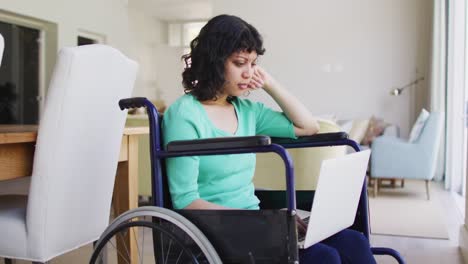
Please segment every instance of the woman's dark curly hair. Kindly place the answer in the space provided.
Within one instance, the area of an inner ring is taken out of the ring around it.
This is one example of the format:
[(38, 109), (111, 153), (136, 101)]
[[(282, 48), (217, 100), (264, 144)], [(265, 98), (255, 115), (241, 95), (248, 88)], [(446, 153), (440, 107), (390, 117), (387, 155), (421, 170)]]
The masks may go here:
[(201, 30), (198, 36), (190, 42), (191, 53), (181, 56), (185, 63), (186, 67), (182, 74), (183, 79), (182, 83), (184, 87), (185, 93), (189, 93), (195, 96), (199, 101), (210, 100), (216, 100), (218, 95), (222, 90), (225, 82), (224, 75), (225, 62), (228, 57), (235, 52), (244, 51), (250, 52), (254, 51), (259, 55), (263, 55), (265, 51), (263, 47), (263, 40), (260, 34), (254, 27), (238, 17), (229, 15), (220, 15), (211, 19)]

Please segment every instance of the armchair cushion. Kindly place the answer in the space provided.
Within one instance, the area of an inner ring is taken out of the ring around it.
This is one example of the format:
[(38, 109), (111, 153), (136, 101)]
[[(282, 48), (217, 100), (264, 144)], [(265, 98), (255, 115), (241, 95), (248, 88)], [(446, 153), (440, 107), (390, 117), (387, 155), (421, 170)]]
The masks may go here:
[(420, 149), (417, 145), (411, 144), (404, 140), (403, 139), (391, 136), (380, 136), (375, 139), (372, 144), (371, 167), (371, 174), (373, 177), (384, 178), (417, 178), (426, 174), (424, 173), (419, 173), (423, 166), (419, 165), (425, 163)]
[[(19, 195), (8, 195), (1, 198), (0, 203), (0, 224), (3, 228), (0, 228), (0, 235), (3, 239), (0, 240), (0, 255), (5, 256), (12, 257), (20, 255), (27, 255), (27, 240), (26, 217), (27, 196)], [(11, 239), (4, 239), (9, 238)]]
[(385, 128), (387, 125), (382, 119), (374, 117), (371, 117), (368, 124), (366, 133), (364, 137), (361, 142), (362, 145), (370, 145), (376, 137), (380, 136), (384, 132)]
[(411, 130), (408, 142), (412, 143), (416, 141), (419, 137), (426, 122), (429, 117), (429, 112), (424, 109), (422, 109), (421, 112)]
[(349, 138), (355, 141), (360, 144), (366, 135), (367, 130), (368, 130), (369, 123), (369, 119), (362, 119), (360, 120), (354, 120), (351, 128), (348, 134), (349, 134)]

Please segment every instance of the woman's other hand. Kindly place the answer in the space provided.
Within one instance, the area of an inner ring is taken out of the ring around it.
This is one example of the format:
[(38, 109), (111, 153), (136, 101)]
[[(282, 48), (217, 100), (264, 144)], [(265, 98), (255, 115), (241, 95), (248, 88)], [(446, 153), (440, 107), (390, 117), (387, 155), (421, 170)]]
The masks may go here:
[(307, 231), (307, 225), (300, 217), (296, 215), (296, 220), (298, 233), (305, 236)]

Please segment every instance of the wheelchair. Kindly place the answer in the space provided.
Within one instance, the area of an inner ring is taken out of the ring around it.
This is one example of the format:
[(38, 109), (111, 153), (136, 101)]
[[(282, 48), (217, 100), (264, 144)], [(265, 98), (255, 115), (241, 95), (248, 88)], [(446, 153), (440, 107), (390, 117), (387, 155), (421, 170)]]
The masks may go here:
[[(296, 223), (296, 208), (310, 211), (314, 191), (295, 191), (293, 165), (292, 160), (286, 148), (299, 148), (347, 145), (360, 152), (359, 144), (347, 138), (347, 133), (327, 133), (293, 139), (275, 138), (264, 136), (235, 137), (189, 140), (170, 142), (164, 151), (162, 141), (162, 135), (160, 126), (162, 119), (153, 104), (144, 97), (119, 100), (121, 110), (146, 106), (149, 119), (150, 133), (150, 149), (152, 180), (152, 202), (154, 206), (144, 206), (126, 212), (114, 219), (95, 244), (95, 249), (91, 257), (90, 263), (254, 263), (299, 263)], [(273, 152), (279, 155), (285, 164), (286, 191), (256, 190), (256, 194), (260, 201), (260, 210), (173, 210), (166, 180), (164, 162), (166, 158), (189, 156), (253, 153), (263, 153)], [(369, 222), (366, 183), (362, 190), (355, 221), (350, 228), (363, 233), (369, 239)], [(405, 262), (397, 251), (389, 248), (372, 247), (373, 255), (391, 255), (401, 264)], [(288, 208), (283, 211), (278, 208)]]

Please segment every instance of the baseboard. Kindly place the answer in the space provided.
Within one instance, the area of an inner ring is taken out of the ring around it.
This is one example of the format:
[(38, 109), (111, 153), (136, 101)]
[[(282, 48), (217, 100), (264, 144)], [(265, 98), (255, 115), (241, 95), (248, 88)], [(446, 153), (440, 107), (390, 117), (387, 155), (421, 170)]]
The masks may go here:
[(463, 224), (460, 228), (459, 237), (459, 244), (460, 252), (461, 252), (465, 263), (468, 263), (468, 231), (466, 226), (464, 225)]

